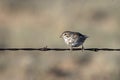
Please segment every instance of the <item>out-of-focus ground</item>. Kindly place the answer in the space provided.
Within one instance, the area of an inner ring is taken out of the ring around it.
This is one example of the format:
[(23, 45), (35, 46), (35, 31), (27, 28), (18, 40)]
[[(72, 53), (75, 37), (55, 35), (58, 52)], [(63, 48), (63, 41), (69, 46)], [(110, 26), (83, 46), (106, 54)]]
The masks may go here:
[[(0, 48), (17, 48), (26, 47), (37, 48), (46, 46), (56, 48), (67, 48), (66, 44), (59, 37), (63, 31), (68, 30), (80, 32), (89, 36), (89, 37), (84, 44), (85, 48), (120, 48), (120, 0), (0, 0)], [(120, 52), (102, 51), (97, 52), (87, 51), (82, 52), (80, 51), (72, 51), (74, 52), (66, 51), (59, 52), (55, 51), (44, 52), (38, 51), (0, 51), (0, 80), (120, 80)]]

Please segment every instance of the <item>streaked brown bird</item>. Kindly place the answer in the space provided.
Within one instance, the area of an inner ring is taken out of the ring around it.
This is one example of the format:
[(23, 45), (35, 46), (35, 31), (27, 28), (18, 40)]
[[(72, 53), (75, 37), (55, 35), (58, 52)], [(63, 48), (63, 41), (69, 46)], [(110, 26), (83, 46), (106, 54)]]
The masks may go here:
[(77, 47), (82, 46), (82, 52), (84, 50), (84, 46), (83, 45), (84, 41), (89, 37), (78, 32), (66, 31), (65, 31), (61, 34), (60, 38), (63, 38), (65, 42), (70, 48), (71, 51), (73, 48), (73, 47)]

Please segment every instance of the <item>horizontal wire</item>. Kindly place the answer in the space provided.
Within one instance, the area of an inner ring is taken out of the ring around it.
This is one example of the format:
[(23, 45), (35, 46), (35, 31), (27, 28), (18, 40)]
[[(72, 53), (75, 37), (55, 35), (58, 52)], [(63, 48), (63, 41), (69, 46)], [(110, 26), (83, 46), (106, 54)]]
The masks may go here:
[[(0, 51), (16, 51), (20, 50), (27, 51), (52, 51), (50, 50), (57, 51), (67, 51), (71, 49), (67, 48), (50, 48), (44, 47), (42, 48), (0, 48)], [(106, 48), (87, 48), (83, 50), (91, 51), (97, 51), (95, 52), (100, 51), (120, 51), (120, 49), (116, 49)], [(82, 50), (81, 48), (73, 48), (72, 51), (75, 51)]]

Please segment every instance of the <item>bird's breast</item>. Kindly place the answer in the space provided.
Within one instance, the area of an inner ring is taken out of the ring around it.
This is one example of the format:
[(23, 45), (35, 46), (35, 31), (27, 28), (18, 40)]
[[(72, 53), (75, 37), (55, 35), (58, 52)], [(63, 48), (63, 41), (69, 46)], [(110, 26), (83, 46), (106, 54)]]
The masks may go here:
[(74, 40), (70, 37), (68, 38), (64, 38), (65, 43), (69, 45), (72, 43), (73, 43)]
[(78, 38), (75, 39), (71, 37), (67, 38), (64, 38), (64, 40), (67, 45), (71, 45), (73, 47), (77, 47), (83, 44), (84, 40), (79, 38), (77, 39)]

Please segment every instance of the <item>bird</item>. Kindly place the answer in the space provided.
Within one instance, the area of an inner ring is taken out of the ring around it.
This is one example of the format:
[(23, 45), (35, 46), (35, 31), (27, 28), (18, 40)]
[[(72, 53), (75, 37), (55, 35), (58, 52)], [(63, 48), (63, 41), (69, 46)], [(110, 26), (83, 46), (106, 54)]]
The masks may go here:
[(84, 47), (83, 44), (88, 37), (87, 35), (84, 35), (78, 32), (68, 31), (64, 31), (60, 36), (61, 39), (62, 37), (65, 42), (70, 48), (71, 51), (73, 48), (73, 47), (77, 47), (82, 46), (82, 51), (84, 51)]

